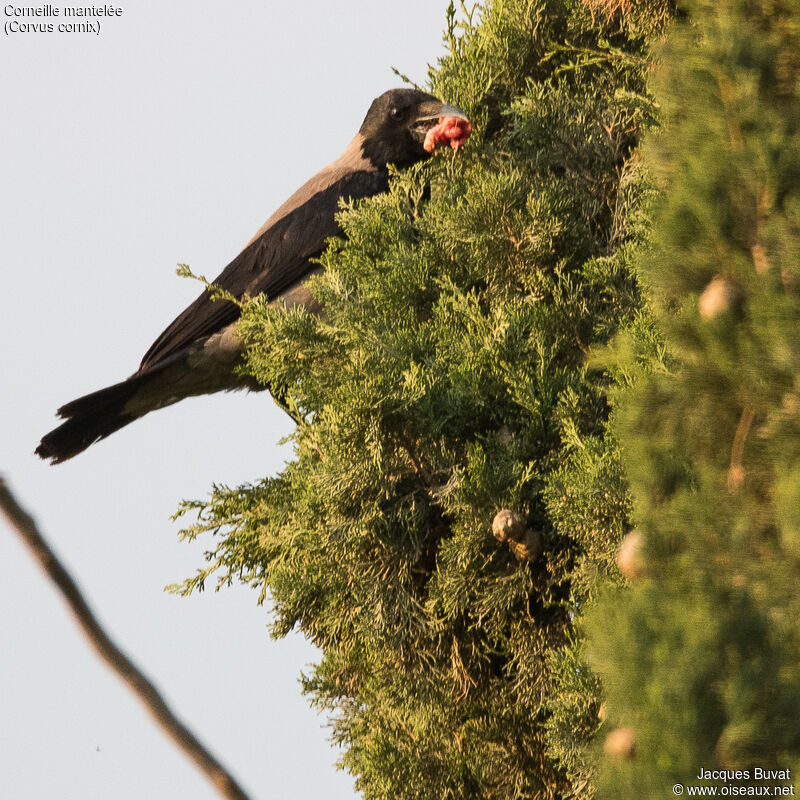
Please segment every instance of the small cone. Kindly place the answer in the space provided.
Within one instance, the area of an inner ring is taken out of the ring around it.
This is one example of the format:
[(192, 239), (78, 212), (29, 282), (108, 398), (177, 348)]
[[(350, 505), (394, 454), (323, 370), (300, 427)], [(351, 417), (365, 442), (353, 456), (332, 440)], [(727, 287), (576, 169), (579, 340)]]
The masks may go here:
[(536, 530), (528, 529), (520, 541), (509, 541), (509, 546), (512, 552), (519, 561), (533, 561), (543, 552), (543, 543), (541, 534)]
[(741, 292), (731, 281), (722, 277), (715, 277), (705, 288), (698, 301), (698, 308), (701, 318), (705, 321), (710, 321), (725, 313), (732, 311), (740, 305), (742, 299)]
[(604, 753), (610, 757), (624, 759), (634, 758), (636, 746), (635, 737), (635, 732), (633, 728), (619, 728), (610, 732), (605, 740), (604, 747)]
[(503, 509), (495, 515), (492, 525), (492, 531), (494, 536), (501, 542), (512, 541), (517, 542), (521, 540), (525, 532), (525, 520), (523, 516), (517, 512), (507, 509)]
[(643, 557), (642, 553), (643, 545), (643, 541), (641, 533), (637, 531), (632, 531), (624, 537), (616, 555), (616, 562), (620, 570), (625, 577), (632, 580), (640, 577), (643, 571)]
[(507, 447), (512, 443), (514, 439), (514, 435), (508, 425), (503, 425), (498, 431), (497, 435), (498, 441), (502, 446)]

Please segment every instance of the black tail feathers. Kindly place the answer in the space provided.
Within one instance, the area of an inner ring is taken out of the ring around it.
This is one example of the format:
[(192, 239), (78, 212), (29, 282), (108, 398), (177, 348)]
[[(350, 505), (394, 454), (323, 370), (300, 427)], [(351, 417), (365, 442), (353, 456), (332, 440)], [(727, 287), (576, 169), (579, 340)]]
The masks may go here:
[(64, 423), (43, 437), (35, 452), (43, 459), (49, 459), (53, 465), (69, 459), (80, 453), (96, 442), (108, 436), (138, 418), (138, 416), (125, 412), (125, 406), (136, 393), (146, 375), (135, 375), (125, 381), (102, 389), (72, 401), (58, 409), (59, 416), (66, 419)]

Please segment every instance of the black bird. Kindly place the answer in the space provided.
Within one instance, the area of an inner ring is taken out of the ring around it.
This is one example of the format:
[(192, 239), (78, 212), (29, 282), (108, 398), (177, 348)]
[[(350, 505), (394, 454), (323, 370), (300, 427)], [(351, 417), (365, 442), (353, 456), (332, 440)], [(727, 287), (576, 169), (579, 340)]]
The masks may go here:
[[(272, 301), (283, 301), (290, 307), (301, 303), (313, 311), (311, 295), (302, 282), (321, 268), (309, 261), (324, 252), (326, 239), (341, 232), (334, 218), (341, 198), (359, 199), (380, 193), (388, 189), (388, 164), (404, 168), (426, 157), (441, 141), (457, 149), (472, 129), (464, 113), (421, 91), (395, 88), (374, 99), (358, 133), (341, 155), (302, 186), (267, 220), (241, 252), (213, 282), (237, 298), (265, 294)], [(66, 421), (43, 437), (35, 453), (55, 464), (63, 462), (145, 414), (191, 396), (243, 388), (262, 388), (233, 372), (244, 348), (236, 332), (239, 305), (226, 300), (214, 300), (206, 290), (168, 326), (147, 351), (138, 370), (126, 380), (69, 402), (57, 411)]]

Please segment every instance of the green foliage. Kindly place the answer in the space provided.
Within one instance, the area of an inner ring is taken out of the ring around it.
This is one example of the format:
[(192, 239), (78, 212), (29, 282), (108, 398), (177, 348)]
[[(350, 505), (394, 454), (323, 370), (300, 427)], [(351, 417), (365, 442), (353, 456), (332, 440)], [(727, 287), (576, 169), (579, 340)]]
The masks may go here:
[[(181, 587), (187, 593), (216, 573), (221, 583), (242, 579), (272, 598), (275, 636), (298, 628), (322, 650), (322, 660), (303, 681), (314, 703), (330, 712), (334, 740), (344, 746), (343, 761), (366, 799), (556, 798), (591, 794), (582, 748), (597, 726), (598, 682), (582, 663), (573, 627), (603, 577), (614, 573), (613, 555), (630, 513), (619, 457), (606, 429), (608, 375), (587, 362), (587, 353), (639, 318), (639, 292), (630, 257), (643, 229), (642, 203), (649, 190), (635, 156), (639, 136), (656, 114), (645, 84), (649, 40), (660, 31), (664, 14), (594, 15), (579, 3), (551, 0), (497, 0), (468, 14), (448, 13), (447, 54), (430, 73), (430, 91), (464, 108), (476, 122), (476, 132), (459, 154), (445, 153), (393, 177), (389, 193), (341, 210), (344, 239), (332, 242), (312, 286), (325, 315), (269, 307), (263, 298), (245, 304), (239, 330), (249, 345), (246, 371), (270, 387), (297, 422), (294, 459), (280, 475), (234, 490), (216, 486), (210, 501), (184, 504), (200, 518), (184, 535), (214, 534), (208, 567)], [(491, 535), (492, 518), (502, 508), (515, 509), (543, 538), (546, 552), (534, 562), (519, 561)]]
[(622, 724), (636, 730), (637, 754), (633, 760), (602, 759), (598, 787), (601, 798), (667, 797), (674, 783), (692, 784), (700, 769), (783, 769), (800, 767), (800, 572), (800, 333), (800, 4), (741, 0), (713, 3), (696, 0), (687, 4), (689, 16), (672, 30), (655, 86), (668, 123), (646, 150), (646, 159), (664, 190), (655, 206), (652, 242), (638, 262), (655, 323), (641, 321), (642, 336), (623, 341), (609, 359), (624, 388), (615, 396), (614, 429), (618, 433), (635, 503), (635, 521), (644, 537), (644, 575), (625, 590), (610, 589), (588, 618), (591, 662), (601, 676), (608, 701), (608, 729)]

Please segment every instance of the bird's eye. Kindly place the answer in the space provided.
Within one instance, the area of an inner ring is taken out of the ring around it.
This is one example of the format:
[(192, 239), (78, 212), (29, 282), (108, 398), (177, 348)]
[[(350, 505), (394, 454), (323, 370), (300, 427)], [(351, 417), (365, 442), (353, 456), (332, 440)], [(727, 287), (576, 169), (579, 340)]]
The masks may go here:
[(393, 120), (398, 121), (402, 119), (404, 115), (403, 110), (396, 107), (393, 107), (390, 112), (390, 116), (391, 116)]

